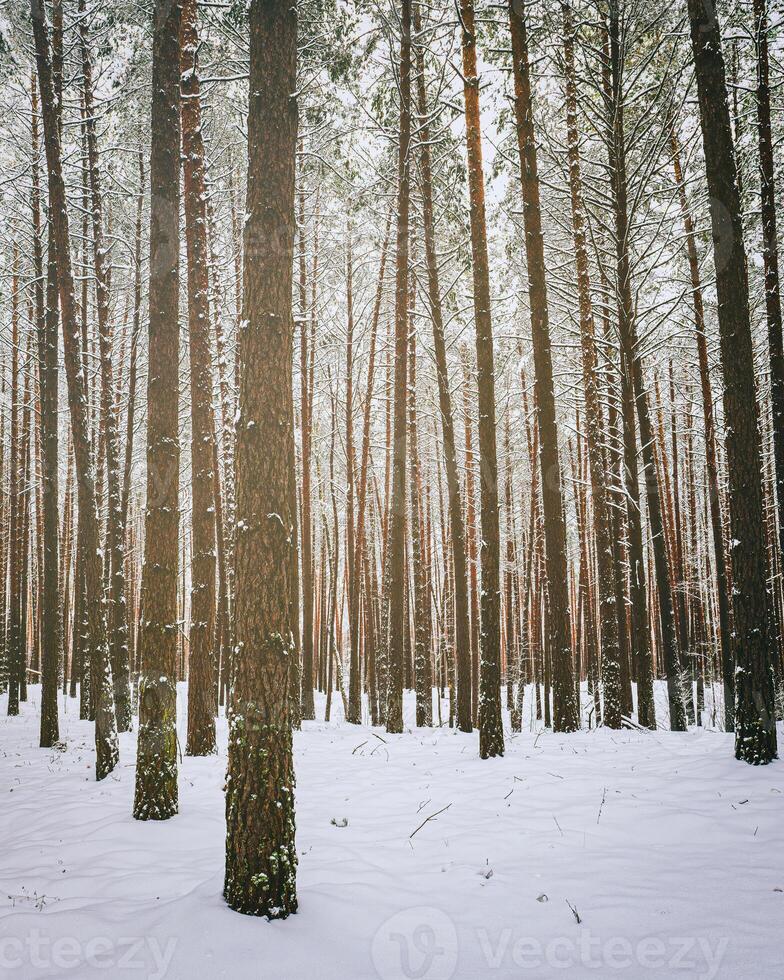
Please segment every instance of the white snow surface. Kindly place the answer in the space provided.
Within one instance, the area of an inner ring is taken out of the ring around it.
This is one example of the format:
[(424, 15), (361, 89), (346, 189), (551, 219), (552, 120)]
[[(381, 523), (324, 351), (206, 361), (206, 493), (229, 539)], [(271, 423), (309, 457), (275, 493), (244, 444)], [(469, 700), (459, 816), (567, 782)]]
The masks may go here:
[[(309, 722), (295, 735), (299, 913), (282, 922), (236, 915), (222, 902), (226, 720), (219, 719), (219, 756), (181, 759), (179, 815), (163, 824), (133, 820), (135, 733), (121, 735), (121, 765), (107, 780), (95, 783), (91, 724), (79, 721), (77, 702), (60, 698), (63, 751), (38, 748), (39, 687), (32, 686), (19, 718), (6, 718), (6, 697), (0, 702), (0, 978), (91, 977), (363, 980), (593, 977), (765, 980), (784, 976), (781, 940), (784, 919), (784, 764), (752, 768), (733, 759), (732, 736), (706, 727), (683, 733), (597, 730), (562, 736), (536, 729), (508, 739), (504, 758), (481, 761), (477, 738), (444, 727), (389, 736), (382, 729), (344, 724), (338, 697), (333, 699), (333, 723)], [(180, 686), (180, 743), (185, 744), (185, 690)], [(413, 718), (413, 699), (406, 695), (406, 718)], [(323, 718), (324, 698), (317, 699), (317, 717)]]

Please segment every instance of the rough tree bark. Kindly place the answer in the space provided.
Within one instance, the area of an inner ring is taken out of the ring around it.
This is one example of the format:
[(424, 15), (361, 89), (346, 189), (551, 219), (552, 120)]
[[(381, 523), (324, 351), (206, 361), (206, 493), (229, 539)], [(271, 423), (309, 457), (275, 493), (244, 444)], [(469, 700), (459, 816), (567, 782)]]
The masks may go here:
[(291, 498), (289, 469), (293, 464), (292, 444), (294, 428), (292, 378), (293, 336), (292, 286), (295, 226), (295, 167), (298, 115), (296, 98), (297, 10), (281, 0), (252, 0), (249, 15), (250, 45), (250, 87), (248, 125), (248, 180), (244, 234), (244, 297), (239, 353), (239, 406), (236, 425), (237, 529), (235, 552), (235, 612), (236, 646), (231, 706), (226, 804), (227, 837), (224, 895), (229, 907), (244, 914), (283, 918), (297, 911), (296, 864), (290, 686), (294, 679), (290, 594), (292, 534), (296, 501)]
[(179, 445), (178, 436), (179, 350), (179, 302), (180, 48), (179, 33), (182, 9), (179, 0), (156, 0), (154, 7), (151, 128), (150, 193), (149, 370), (147, 392), (147, 473), (144, 558), (142, 573), (143, 614), (141, 671), (139, 681), (139, 727), (134, 818), (164, 820), (178, 813), (176, 708), (179, 532)]

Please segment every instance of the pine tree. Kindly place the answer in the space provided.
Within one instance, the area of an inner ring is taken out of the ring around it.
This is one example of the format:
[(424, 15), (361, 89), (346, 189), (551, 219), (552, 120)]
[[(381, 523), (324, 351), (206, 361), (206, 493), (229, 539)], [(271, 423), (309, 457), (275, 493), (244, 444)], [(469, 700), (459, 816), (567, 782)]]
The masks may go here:
[(125, 556), (120, 513), (121, 503), (119, 479), (119, 438), (115, 394), (109, 286), (111, 272), (108, 249), (104, 237), (104, 211), (93, 95), (92, 68), (84, 0), (80, 0), (80, 47), (83, 77), (83, 93), (92, 239), (94, 263), (101, 377), (101, 396), (100, 409), (104, 448), (108, 505), (106, 524), (106, 547), (109, 576), (108, 607), (109, 651), (118, 731), (130, 731), (131, 719), (127, 608), (125, 592)]
[(552, 359), (538, 172), (524, 2), (509, 0), (509, 11), (515, 96), (514, 101), (522, 190), (532, 335), (537, 397), (537, 413), (540, 436), (540, 459), (545, 538), (545, 550), (550, 608), (550, 640), (553, 657), (554, 730), (573, 731), (579, 728), (579, 708), (573, 674), (567, 567), (565, 515), (556, 418)]
[(478, 387), (479, 391), (479, 427), (481, 530), (480, 562), (482, 579), (480, 618), (480, 677), (479, 705), (480, 757), (485, 758), (503, 755), (504, 747), (501, 708), (500, 587), (500, 545), (494, 361), (481, 130), (475, 23), (473, 0), (461, 0), (460, 8), (462, 56), (467, 150)]
[(156, 0), (154, 8), (151, 128), (150, 199), (149, 367), (147, 393), (147, 494), (145, 518), (145, 548), (142, 583), (143, 602), (142, 667), (139, 682), (139, 728), (134, 815), (137, 820), (165, 820), (178, 813), (176, 702), (178, 613), (179, 499), (178, 395), (179, 391), (179, 274), (180, 24), (182, 7), (178, 0)]
[(35, 296), (38, 353), (40, 442), (43, 513), (43, 577), (41, 595), (41, 628), (42, 640), (41, 747), (52, 747), (59, 739), (58, 706), (57, 702), (58, 670), (61, 643), (58, 493), (58, 435), (57, 412), (58, 376), (58, 311), (56, 299), (56, 273), (49, 272), (55, 264), (51, 237), (47, 266), (47, 294), (44, 298), (43, 248), (42, 238), (38, 108), (36, 80), (32, 78), (32, 168), (33, 174), (31, 204), (32, 208), (34, 265), (36, 275)]
[(192, 538), (191, 581), (191, 616), (189, 642), (188, 727), (186, 751), (188, 755), (207, 755), (216, 752), (214, 683), (216, 588), (216, 511), (214, 467), (215, 457), (215, 430), (212, 401), (213, 382), (211, 361), (205, 153), (201, 122), (200, 90), (197, 61), (198, 33), (196, 0), (183, 0), (180, 33), (182, 83), (181, 106), (183, 152), (185, 225), (188, 275), (188, 322), (191, 404)]
[(688, 5), (706, 170), (710, 195), (718, 303), (728, 473), (736, 668), (735, 756), (751, 764), (766, 764), (777, 756), (773, 675), (773, 643), (769, 633), (766, 542), (764, 528), (761, 447), (750, 322), (748, 275), (719, 23), (714, 0), (688, 0)]
[(293, 332), (292, 289), (295, 225), (295, 200), (297, 24), (296, 10), (280, 0), (252, 0), (249, 15), (250, 45), (250, 91), (248, 125), (248, 180), (244, 242), (243, 326), (239, 352), (239, 407), (236, 427), (237, 519), (235, 603), (236, 653), (231, 697), (226, 809), (227, 830), (224, 896), (231, 909), (247, 914), (282, 919), (297, 911), (295, 831), (290, 688), (293, 680), (290, 593), (292, 519), (297, 503), (291, 498), (289, 474), (294, 426), (292, 384)]
[(81, 560), (77, 565), (81, 573), (84, 586), (83, 601), (86, 632), (84, 639), (90, 666), (90, 682), (92, 705), (95, 719), (96, 777), (103, 780), (115, 767), (119, 759), (105, 613), (103, 605), (103, 578), (98, 533), (99, 526), (94, 462), (88, 425), (86, 378), (83, 366), (84, 351), (78, 324), (62, 158), (59, 116), (53, 79), (52, 61), (44, 9), (39, 0), (31, 0), (31, 12), (42, 113), (48, 180), (50, 215), (53, 229), (65, 364), (78, 493)]
[[(466, 565), (466, 537), (457, 460), (455, 429), (447, 365), (438, 258), (436, 249), (432, 177), (431, 144), (423, 49), (419, 42), (415, 47), (417, 71), (417, 107), (421, 122), (420, 155), (420, 174), (425, 255), (428, 280), (428, 295), (433, 334), (433, 352), (435, 357), (447, 487), (453, 571), (455, 652), (457, 696), (457, 727), (464, 732), (472, 732), (471, 646)], [(417, 38), (422, 33), (420, 3), (414, 6), (414, 25)]]
[(405, 534), (407, 431), (408, 324), (408, 294), (411, 114), (411, 0), (401, 0), (401, 32), (399, 86), (400, 98), (400, 117), (398, 159), (398, 191), (395, 304), (394, 409), (394, 430), (392, 438), (392, 482), (388, 538), (389, 558), (389, 640), (386, 726), (389, 733), (400, 733), (403, 729), (404, 633), (405, 601)]

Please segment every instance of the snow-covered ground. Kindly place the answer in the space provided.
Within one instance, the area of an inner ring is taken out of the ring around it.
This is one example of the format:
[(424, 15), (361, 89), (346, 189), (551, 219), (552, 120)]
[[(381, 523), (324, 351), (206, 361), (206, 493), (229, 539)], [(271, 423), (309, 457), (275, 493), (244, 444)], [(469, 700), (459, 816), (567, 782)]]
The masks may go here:
[(91, 725), (79, 721), (75, 703), (62, 701), (63, 751), (37, 748), (39, 689), (34, 686), (19, 718), (7, 719), (5, 697), (0, 699), (0, 977), (221, 978), (432, 980), (526, 977), (716, 978), (765, 980), (784, 976), (781, 939), (784, 922), (784, 763), (756, 770), (733, 760), (732, 737), (707, 728), (685, 734), (594, 731), (565, 736), (533, 731), (508, 739), (505, 758), (481, 762), (475, 737), (444, 729), (408, 731), (399, 737), (337, 721), (308, 723), (296, 737), (299, 914), (274, 924), (234, 914), (222, 902), (226, 725), (221, 719), (219, 757), (181, 760), (179, 816), (163, 824), (132, 820), (135, 735), (121, 736), (121, 767), (103, 783), (95, 783)]

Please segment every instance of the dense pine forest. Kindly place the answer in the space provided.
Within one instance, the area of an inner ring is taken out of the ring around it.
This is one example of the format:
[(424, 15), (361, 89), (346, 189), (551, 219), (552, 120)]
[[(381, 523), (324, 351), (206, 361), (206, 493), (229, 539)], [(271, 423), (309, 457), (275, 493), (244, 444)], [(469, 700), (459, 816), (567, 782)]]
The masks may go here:
[(0, 975), (140, 976), (405, 978), (590, 976), (771, 978), (781, 974), (774, 938), (784, 907), (784, 786), (776, 756), (784, 715), (784, 342), (777, 211), (784, 189), (784, 9), (774, 0), (4, 0), (0, 7), (0, 897)]

